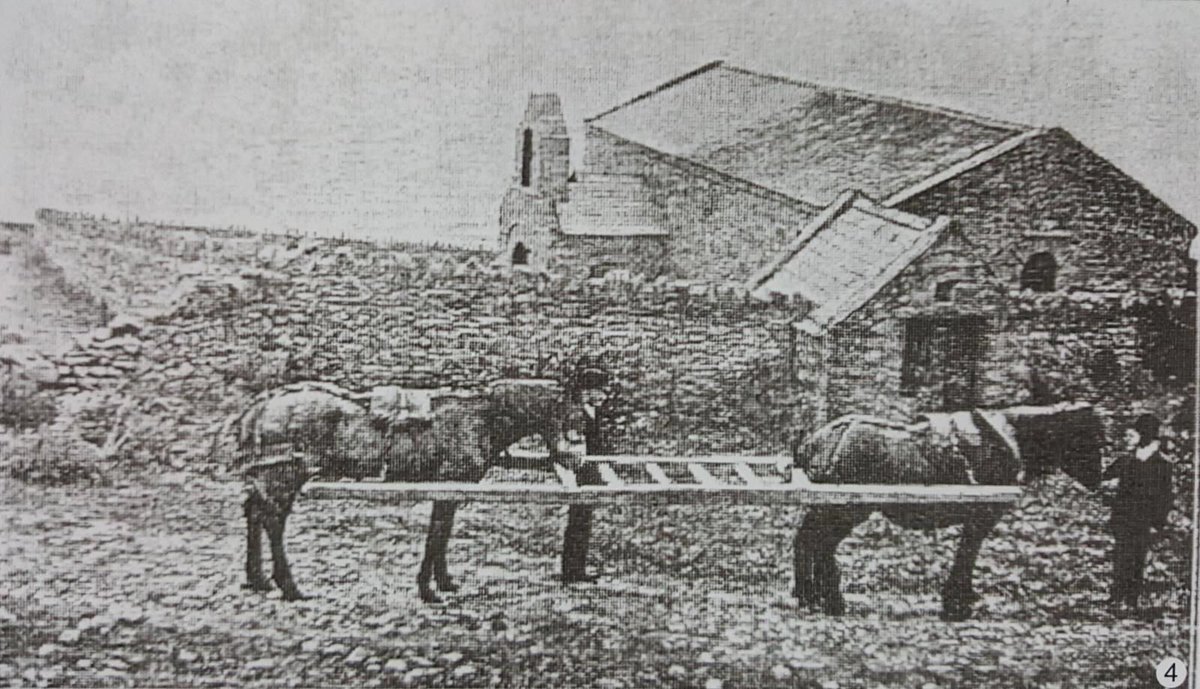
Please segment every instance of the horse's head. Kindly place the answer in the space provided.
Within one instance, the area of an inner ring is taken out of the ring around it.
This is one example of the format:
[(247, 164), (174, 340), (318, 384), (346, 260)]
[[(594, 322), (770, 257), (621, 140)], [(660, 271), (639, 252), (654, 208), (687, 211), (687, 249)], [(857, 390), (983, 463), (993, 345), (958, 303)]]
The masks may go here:
[(540, 435), (552, 456), (566, 460), (576, 459), (585, 453), (585, 444), (594, 432), (595, 419), (594, 410), (564, 388), (560, 382), (548, 379), (506, 379), (490, 383), (487, 394), (490, 404), (489, 421), (500, 444), (505, 446), (526, 436)]
[(1093, 406), (1083, 403), (1065, 403), (1041, 407), (1020, 407), (1006, 410), (1006, 414), (1016, 431), (1018, 443), (1028, 474), (1045, 474), (1058, 468), (1088, 489), (1094, 490), (1099, 487), (1102, 471), (1102, 450), (1104, 443), (1104, 428)]

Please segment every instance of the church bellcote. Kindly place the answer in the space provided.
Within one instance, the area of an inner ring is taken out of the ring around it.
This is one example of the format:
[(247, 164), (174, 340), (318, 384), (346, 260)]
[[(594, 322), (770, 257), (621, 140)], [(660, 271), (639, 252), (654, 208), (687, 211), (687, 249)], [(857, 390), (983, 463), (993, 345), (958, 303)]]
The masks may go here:
[(515, 180), (518, 185), (542, 196), (562, 202), (567, 200), (567, 184), (569, 173), (569, 139), (559, 97), (555, 94), (531, 94), (522, 122), (517, 131), (516, 173)]

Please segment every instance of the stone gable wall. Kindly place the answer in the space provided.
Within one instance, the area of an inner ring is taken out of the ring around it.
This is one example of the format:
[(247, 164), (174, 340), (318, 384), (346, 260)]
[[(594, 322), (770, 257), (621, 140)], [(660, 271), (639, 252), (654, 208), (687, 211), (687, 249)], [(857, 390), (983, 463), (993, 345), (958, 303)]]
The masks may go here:
[(746, 280), (782, 249), (816, 215), (817, 210), (782, 195), (738, 181), (697, 165), (692, 165), (622, 139), (595, 127), (588, 129), (586, 158), (588, 169), (599, 173), (645, 175), (652, 190), (653, 201), (661, 210), (671, 237), (671, 268), (675, 275), (687, 278), (740, 282)]
[(1187, 245), (1197, 229), (1132, 179), (1064, 131), (1055, 129), (1033, 138), (1017, 148), (899, 204), (901, 210), (929, 217), (945, 214), (958, 220), (971, 241), (985, 251), (990, 263), (1008, 286), (1018, 287), (1021, 267), (1031, 254), (1051, 250), (1059, 264), (1058, 285), (1059, 290), (1114, 293), (1154, 291), (1171, 287), (1188, 287)]

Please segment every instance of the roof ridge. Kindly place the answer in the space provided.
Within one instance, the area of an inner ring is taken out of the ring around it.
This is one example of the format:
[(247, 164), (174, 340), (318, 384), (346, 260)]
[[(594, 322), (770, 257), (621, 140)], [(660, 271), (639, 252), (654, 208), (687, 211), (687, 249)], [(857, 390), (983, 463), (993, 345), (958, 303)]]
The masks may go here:
[(653, 88), (605, 110), (600, 113), (589, 118), (585, 118), (584, 122), (588, 123), (606, 116), (635, 103), (668, 89), (703, 73), (724, 65), (724, 60), (715, 60), (660, 84)]
[(869, 215), (918, 232), (927, 230), (936, 222), (936, 218), (932, 219), (921, 215), (888, 207), (864, 194), (853, 202), (853, 208)]
[[(983, 125), (1012, 130), (1019, 132), (1037, 128), (1031, 125), (990, 117), (952, 108), (897, 97), (878, 94), (840, 86), (833, 86), (809, 80), (804, 80), (782, 75), (767, 73), (733, 65), (726, 65), (722, 61), (705, 66), (709, 68), (720, 66), (729, 70), (808, 88), (838, 93), (869, 101), (899, 105), (911, 108), (928, 111), (974, 122)], [(679, 78), (680, 81), (695, 75), (690, 74)]]
[(1052, 130), (1043, 128), (1032, 128), (1009, 137), (937, 172), (891, 195), (880, 204), (883, 206), (891, 208), (930, 189), (993, 160)]

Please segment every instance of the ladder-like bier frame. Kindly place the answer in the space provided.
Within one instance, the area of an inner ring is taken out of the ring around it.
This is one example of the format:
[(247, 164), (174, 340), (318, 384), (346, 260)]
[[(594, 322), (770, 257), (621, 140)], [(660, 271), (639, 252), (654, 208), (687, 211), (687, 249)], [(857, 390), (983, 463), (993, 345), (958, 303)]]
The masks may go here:
[[(802, 470), (792, 467), (790, 477), (781, 476), (777, 468), (790, 465), (790, 457), (728, 455), (685, 457), (605, 455), (583, 457), (583, 462), (595, 464), (602, 484), (580, 485), (576, 473), (558, 463), (554, 465), (558, 483), (376, 482), (312, 482), (303, 487), (306, 494), (317, 499), (357, 498), (386, 503), (404, 503), (427, 500), (468, 501), (515, 503), (608, 505), (623, 504), (653, 505), (728, 503), (750, 505), (819, 505), (823, 504), (916, 505), (978, 503), (1014, 504), (1023, 494), (1018, 486), (825, 484), (810, 482)], [(695, 482), (674, 481), (662, 467), (684, 465)], [(716, 477), (710, 469), (731, 466), (737, 478), (733, 482)], [(616, 466), (645, 474), (649, 481), (636, 481), (618, 474)], [(513, 450), (511, 454), (544, 459), (547, 455)], [(767, 468), (771, 469), (760, 474), (754, 468)]]

